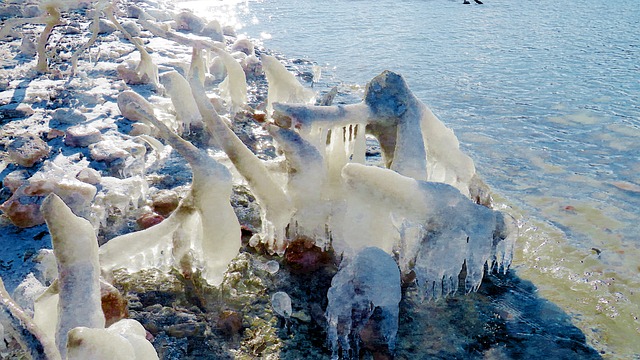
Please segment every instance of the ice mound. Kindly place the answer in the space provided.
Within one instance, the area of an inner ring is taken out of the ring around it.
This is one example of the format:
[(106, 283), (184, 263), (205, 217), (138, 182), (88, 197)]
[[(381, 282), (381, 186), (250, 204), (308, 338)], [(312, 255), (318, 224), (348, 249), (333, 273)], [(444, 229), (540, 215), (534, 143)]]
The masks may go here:
[(399, 309), (399, 303), (401, 299), (400, 274), (397, 264), (391, 256), (379, 248), (373, 247), (367, 247), (358, 252), (353, 259), (346, 261), (342, 264), (338, 273), (333, 277), (330, 288), (327, 294), (328, 304), (326, 311), (328, 326), (328, 338), (333, 354), (331, 359), (345, 359), (358, 358), (359, 334), (373, 314), (375, 309), (379, 308), (381, 312), (380, 330), (390, 350), (394, 349), (398, 327)]
[[(458, 277), (464, 264), (466, 268), (465, 287), (467, 291), (476, 291), (483, 277), (485, 265), (490, 269), (506, 270), (512, 261), (510, 256), (516, 234), (514, 226), (504, 214), (473, 202), (449, 184), (415, 180), (391, 170), (357, 164), (348, 164), (342, 171), (351, 195), (348, 201), (347, 214), (354, 212), (360, 216), (360, 222), (350, 222), (354, 229), (353, 234), (356, 238), (361, 231), (366, 233), (358, 242), (351, 242), (351, 246), (364, 246), (363, 244), (382, 244), (389, 252), (389, 247), (398, 249), (402, 273), (415, 272), (417, 283), (428, 299), (446, 296), (458, 290)], [(367, 211), (375, 212), (375, 216), (370, 216)], [(378, 210), (384, 208), (382, 216)], [(397, 235), (389, 236), (395, 230)]]

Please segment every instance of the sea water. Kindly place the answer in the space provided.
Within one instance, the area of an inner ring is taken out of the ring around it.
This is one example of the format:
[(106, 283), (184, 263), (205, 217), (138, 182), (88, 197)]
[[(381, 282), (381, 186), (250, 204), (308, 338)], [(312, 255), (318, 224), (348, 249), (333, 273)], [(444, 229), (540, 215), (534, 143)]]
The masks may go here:
[(227, 4), (223, 21), (234, 21), (239, 31), (288, 57), (309, 59), (321, 67), (324, 85), (341, 84), (341, 90), (360, 91), (367, 82), (386, 68), (403, 74), (410, 87), (457, 135), (464, 150), (472, 156), (482, 177), (492, 187), (499, 205), (520, 219), (522, 226), (513, 267), (517, 275), (534, 283), (542, 296), (564, 308), (595, 348), (614, 358), (640, 358), (640, 166), (640, 7), (633, 1), (484, 0), (484, 5), (463, 5), (462, 0), (326, 0), (255, 0), (247, 1), (208, 2), (207, 6)]

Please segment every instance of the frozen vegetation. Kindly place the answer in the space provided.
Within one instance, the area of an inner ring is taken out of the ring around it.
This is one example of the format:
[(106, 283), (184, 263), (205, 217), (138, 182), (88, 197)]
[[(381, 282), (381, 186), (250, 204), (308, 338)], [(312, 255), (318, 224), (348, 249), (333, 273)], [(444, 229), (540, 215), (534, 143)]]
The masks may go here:
[[(456, 136), (408, 88), (402, 76), (388, 70), (368, 82), (361, 103), (330, 105), (335, 92), (313, 106), (317, 94), (303, 84), (275, 57), (259, 51), (249, 39), (238, 39), (214, 21), (208, 22), (191, 13), (125, 2), (52, 2), (45, 2), (36, 17), (7, 20), (1, 34), (14, 43), (21, 41), (17, 30), (24, 24), (42, 24), (34, 70), (26, 68), (27, 76), (53, 84), (60, 79), (85, 91), (85, 100), (63, 103), (69, 110), (56, 118), (54, 111), (16, 116), (13, 137), (25, 136), (17, 126), (21, 121), (29, 128), (31, 115), (44, 119), (45, 128), (28, 129), (49, 141), (32, 161), (19, 166), (18, 155), (3, 157), (0, 170), (13, 169), (2, 183), (12, 194), (1, 207), (5, 217), (24, 229), (46, 223), (53, 245), (53, 257), (44, 250), (40, 255), (40, 275), (27, 277), (13, 296), (21, 298), (19, 306), (4, 290), (0, 295), (4, 312), (0, 336), (15, 339), (35, 357), (79, 359), (96, 358), (158, 359), (147, 332), (138, 321), (105, 315), (105, 294), (125, 289), (127, 280), (154, 274), (187, 283), (203, 310), (210, 292), (218, 291), (223, 302), (261, 285), (262, 279), (241, 280), (240, 273), (249, 271), (244, 257), (257, 252), (272, 258), (254, 269), (274, 277), (280, 276), (279, 261), (294, 263), (303, 271), (318, 271), (318, 264), (331, 263), (339, 267), (327, 292), (324, 324), (333, 358), (358, 358), (362, 329), (377, 328), (389, 352), (394, 353), (403, 282), (416, 284), (423, 299), (436, 300), (456, 293), (461, 272), (466, 293), (479, 289), (485, 270), (508, 270), (516, 228), (509, 215), (491, 209), (490, 193), (477, 175), (472, 159), (461, 151)], [(86, 43), (70, 56), (72, 66), (63, 66), (54, 57), (55, 43), (44, 51), (47, 40), (67, 16), (84, 24)], [(188, 164), (188, 182), (161, 190), (157, 179), (169, 160), (178, 158)], [(288, 322), (309, 317), (296, 312), (289, 293), (280, 290), (270, 295), (270, 308)], [(375, 138), (383, 151), (382, 168), (366, 164), (367, 136)], [(233, 313), (220, 312), (217, 326), (236, 335), (246, 326)], [(253, 341), (266, 335), (255, 320), (246, 328), (244, 345), (260, 353)], [(240, 188), (256, 210), (254, 215), (241, 216), (236, 199)], [(254, 133), (258, 133), (278, 150), (268, 155), (256, 151)], [(268, 84), (268, 94), (259, 101), (249, 97), (251, 83)], [(108, 67), (111, 78), (90, 79), (97, 66)], [(122, 133), (114, 119), (130, 123), (128, 133)], [(96, 54), (94, 42), (114, 47)], [(181, 57), (171, 53), (174, 46), (182, 49)], [(63, 149), (50, 156), (49, 146)], [(314, 82), (319, 78), (319, 70), (314, 68)], [(80, 83), (91, 82), (94, 91)], [(96, 22), (107, 23), (101, 31)]]

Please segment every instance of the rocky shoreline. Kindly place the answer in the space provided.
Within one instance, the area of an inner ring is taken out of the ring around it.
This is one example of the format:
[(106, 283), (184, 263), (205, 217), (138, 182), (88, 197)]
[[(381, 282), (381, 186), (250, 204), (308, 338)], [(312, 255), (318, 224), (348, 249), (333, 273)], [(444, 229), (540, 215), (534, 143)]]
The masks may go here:
[[(0, 45), (3, 54), (0, 75), (0, 147), (3, 151), (0, 166), (2, 217), (0, 221), (1, 240), (0, 273), (11, 291), (16, 288), (28, 272), (34, 271), (41, 284), (48, 286), (54, 279), (46, 272), (48, 255), (39, 250), (51, 248), (51, 238), (39, 210), (41, 201), (51, 192), (60, 195), (77, 214), (88, 218), (98, 230), (98, 240), (101, 245), (116, 236), (147, 228), (167, 219), (187, 193), (192, 179), (191, 169), (181, 156), (144, 137), (155, 134), (152, 128), (122, 116), (117, 97), (125, 90), (134, 90), (153, 104), (157, 117), (167, 120), (178, 115), (163, 87), (161, 75), (157, 84), (151, 72), (138, 72), (139, 46), (133, 46), (113, 22), (102, 18), (95, 44), (80, 54), (75, 70), (73, 64), (74, 53), (91, 37), (92, 8), (87, 4), (63, 12), (64, 23), (53, 28), (47, 47), (47, 72), (35, 71), (38, 60), (35, 40), (44, 28), (44, 24), (17, 26)], [(323, 359), (332, 357), (326, 330), (327, 293), (341, 259), (303, 238), (290, 243), (281, 257), (261, 245), (250, 244), (251, 235), (260, 232), (260, 209), (245, 182), (235, 182), (230, 201), (242, 227), (242, 249), (231, 262), (220, 286), (210, 286), (198, 272), (144, 270), (133, 274), (116, 271), (109, 280), (118, 291), (103, 297), (103, 309), (114, 318), (128, 317), (141, 322), (160, 359), (300, 359)], [(392, 354), (379, 328), (380, 315), (375, 312), (359, 334), (364, 358), (453, 358), (478, 359), (541, 358), (540, 349), (545, 349), (544, 358), (599, 358), (598, 354), (586, 345), (584, 336), (556, 306), (535, 296), (535, 288), (510, 272), (505, 275), (487, 274), (478, 292), (465, 295), (464, 280), (457, 294), (435, 301), (422, 301), (414, 283), (404, 283), (396, 348)], [(174, 27), (181, 41), (209, 41), (221, 43), (231, 51), (250, 52), (241, 57), (248, 82), (247, 109), (233, 114), (232, 130), (263, 161), (276, 158), (276, 149), (261, 123), (267, 97), (267, 81), (258, 64), (247, 58), (271, 53), (266, 49), (249, 47), (229, 28), (210, 26), (197, 16), (155, 1), (123, 2), (114, 14), (128, 33), (141, 38), (160, 75), (174, 71), (185, 75), (192, 58), (192, 48), (156, 34), (140, 25), (139, 9)], [(4, 5), (0, 15), (4, 19), (44, 16), (35, 2)], [(201, 148), (216, 148), (215, 141), (195, 124), (189, 129), (173, 128), (187, 140)], [(281, 58), (301, 82), (308, 84), (313, 80), (313, 63)], [(5, 328), (4, 346), (0, 345), (1, 358), (22, 358), (26, 355)], [(280, 291), (291, 297), (291, 313), (284, 314), (273, 307), (273, 296)], [(223, 78), (212, 64), (206, 83), (217, 86)], [(341, 93), (335, 102), (350, 100), (356, 96)], [(216, 97), (211, 104), (224, 107), (223, 101)]]

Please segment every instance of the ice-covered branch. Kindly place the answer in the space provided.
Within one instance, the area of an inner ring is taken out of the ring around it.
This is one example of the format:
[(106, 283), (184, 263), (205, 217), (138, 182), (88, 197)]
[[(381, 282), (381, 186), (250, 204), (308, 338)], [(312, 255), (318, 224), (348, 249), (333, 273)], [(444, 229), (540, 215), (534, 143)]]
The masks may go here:
[(88, 220), (75, 216), (71, 210), (57, 195), (51, 194), (43, 202), (41, 209), (52, 237), (53, 249), (58, 268), (58, 286), (60, 299), (58, 305), (58, 319), (56, 331), (56, 343), (62, 357), (66, 357), (67, 333), (72, 329), (79, 326), (97, 328), (105, 328), (105, 318), (101, 307), (100, 284), (100, 271), (98, 257), (98, 244), (93, 227)]
[(289, 221), (293, 210), (290, 199), (280, 186), (273, 178), (261, 160), (246, 147), (217, 113), (207, 97), (204, 89), (198, 79), (190, 79), (191, 89), (207, 129), (226, 153), (236, 168), (247, 181), (253, 193), (263, 210), (263, 231), (262, 235), (266, 241), (271, 243), (270, 248), (280, 252), (284, 251), (285, 228)]
[[(6, 311), (12, 325), (18, 333), (17, 335), (19, 343), (23, 346), (24, 350), (28, 352), (33, 360), (61, 360), (60, 352), (57, 350), (54, 340), (48, 336), (34, 323), (33, 319), (22, 310), (19, 305), (15, 303), (8, 293), (1, 278), (0, 279), (0, 304)], [(0, 336), (0, 342), (4, 340)]]
[[(400, 75), (386, 71), (376, 77), (367, 85), (364, 100), (359, 104), (340, 106), (321, 106), (274, 104), (274, 119), (280, 126), (292, 126), (300, 129), (301, 133), (307, 135), (317, 133), (319, 129), (346, 129), (349, 124), (366, 124), (366, 131), (377, 137), (382, 149), (387, 167), (414, 179), (444, 182), (456, 187), (465, 195), (469, 196), (469, 185), (475, 173), (475, 168), (472, 160), (460, 150), (457, 138), (428, 108), (413, 95)], [(353, 156), (363, 157), (364, 147), (359, 147)]]
[[(191, 265), (192, 261), (187, 259), (193, 248), (197, 258), (202, 262), (204, 278), (213, 285), (218, 285), (222, 280), (222, 276), (230, 260), (237, 255), (240, 245), (240, 226), (229, 201), (232, 189), (231, 176), (227, 168), (217, 162), (204, 151), (199, 149), (173, 132), (153, 115), (151, 106), (143, 98), (132, 91), (120, 93), (121, 102), (132, 117), (148, 122), (157, 128), (164, 139), (190, 163), (193, 174), (193, 180), (189, 194), (180, 204), (177, 210), (163, 223), (145, 230), (112, 239), (100, 249), (103, 268), (108, 271), (119, 266), (134, 271), (143, 268), (169, 264), (180, 267), (185, 261)], [(133, 239), (144, 241), (149, 245), (142, 253), (135, 251), (123, 251)], [(140, 261), (127, 265), (128, 259), (143, 257)], [(150, 232), (158, 235), (148, 241)], [(162, 256), (163, 250), (171, 250)], [(193, 271), (183, 267), (182, 271)]]

